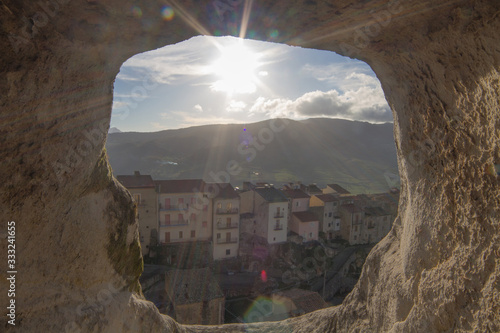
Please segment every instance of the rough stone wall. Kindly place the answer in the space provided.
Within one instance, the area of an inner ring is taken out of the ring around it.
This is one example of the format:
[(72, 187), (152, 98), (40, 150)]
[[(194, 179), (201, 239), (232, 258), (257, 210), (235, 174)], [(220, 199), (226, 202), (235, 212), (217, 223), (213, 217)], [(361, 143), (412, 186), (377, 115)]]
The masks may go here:
[[(236, 34), (242, 17), (244, 1), (170, 1), (176, 17), (168, 22), (159, 15), (164, 1), (117, 1), (52, 0), (45, 2), (2, 0), (0, 4), (0, 161), (1, 252), (7, 254), (6, 221), (16, 221), (17, 276), (16, 285), (17, 322), (19, 331), (108, 331), (112, 332), (163, 331), (276, 331), (280, 332), (373, 331), (413, 332), (430, 331), (500, 331), (500, 215), (500, 179), (489, 170), (500, 161), (499, 73), (500, 69), (500, 4), (497, 0), (403, 1), (272, 1), (256, 0), (252, 2), (247, 37), (333, 51), (366, 61), (377, 74), (394, 114), (394, 130), (402, 185), (399, 214), (390, 233), (371, 251), (357, 286), (341, 306), (325, 309), (283, 322), (215, 327), (184, 327), (159, 314), (151, 303), (143, 301), (137, 279), (142, 266), (131, 196), (112, 178), (104, 148), (111, 110), (113, 81), (122, 63), (132, 55), (202, 34)], [(0, 276), (0, 302), (7, 305), (6, 258), (2, 257)], [(142, 17), (133, 16), (132, 5), (142, 8)], [(0, 326), (6, 325), (7, 317), (2, 314)]]

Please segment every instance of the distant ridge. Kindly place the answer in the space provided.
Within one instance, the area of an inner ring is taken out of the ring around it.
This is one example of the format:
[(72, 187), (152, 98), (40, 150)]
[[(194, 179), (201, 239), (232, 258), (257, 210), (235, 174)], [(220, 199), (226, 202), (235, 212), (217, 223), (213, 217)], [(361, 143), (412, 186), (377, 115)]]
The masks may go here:
[(393, 127), (391, 123), (380, 124), (334, 119), (313, 118), (301, 121), (284, 119), (268, 120), (250, 124), (209, 125), (147, 133), (127, 132), (110, 133), (106, 145), (110, 161), (114, 174), (132, 174), (137, 169), (143, 174), (150, 174), (156, 179), (203, 178), (208, 181), (229, 181), (235, 186), (240, 186), (243, 181), (266, 181), (277, 185), (288, 182), (316, 183), (321, 186), (331, 183), (337, 183), (354, 193), (387, 191), (390, 186), (387, 182), (387, 175), (398, 175), (395, 144), (393, 137)]
[(117, 133), (121, 133), (123, 132), (118, 129), (119, 128), (114, 127), (111, 127), (108, 132), (110, 134)]

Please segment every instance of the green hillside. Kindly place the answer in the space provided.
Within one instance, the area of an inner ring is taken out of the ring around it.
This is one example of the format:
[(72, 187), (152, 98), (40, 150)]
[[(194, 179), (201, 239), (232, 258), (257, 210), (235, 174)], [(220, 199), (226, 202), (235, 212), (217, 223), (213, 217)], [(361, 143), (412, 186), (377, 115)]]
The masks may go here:
[(149, 133), (117, 133), (109, 134), (106, 146), (114, 174), (131, 174), (137, 169), (143, 174), (150, 174), (156, 179), (202, 178), (209, 181), (229, 180), (235, 187), (247, 180), (269, 182), (277, 185), (300, 180), (304, 183), (315, 183), (322, 185), (329, 183), (339, 183), (355, 193), (384, 191), (389, 188), (384, 176), (385, 173), (397, 174), (396, 150), (393, 138), (393, 124), (376, 124), (334, 119), (315, 119), (301, 121), (284, 120), (280, 119), (244, 125), (211, 125)]

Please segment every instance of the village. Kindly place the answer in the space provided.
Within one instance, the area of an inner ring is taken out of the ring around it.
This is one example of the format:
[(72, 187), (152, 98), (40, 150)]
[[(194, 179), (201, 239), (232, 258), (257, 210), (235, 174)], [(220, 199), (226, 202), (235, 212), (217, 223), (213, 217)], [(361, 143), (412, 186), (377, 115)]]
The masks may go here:
[(137, 171), (132, 175), (120, 175), (115, 178), (132, 194), (137, 207), (140, 242), (145, 265), (141, 283), (145, 297), (156, 304), (160, 312), (170, 315), (180, 323), (212, 325), (233, 322), (275, 321), (295, 316), (340, 303), (343, 295), (351, 290), (359, 277), (365, 258), (373, 246), (387, 235), (397, 214), (399, 189), (393, 188), (384, 193), (352, 194), (339, 184), (327, 184), (325, 188), (320, 188), (315, 184), (289, 183), (276, 186), (272, 184), (244, 182), (240, 189), (228, 183), (210, 183), (200, 179), (170, 180), (155, 180), (149, 175), (143, 175)]

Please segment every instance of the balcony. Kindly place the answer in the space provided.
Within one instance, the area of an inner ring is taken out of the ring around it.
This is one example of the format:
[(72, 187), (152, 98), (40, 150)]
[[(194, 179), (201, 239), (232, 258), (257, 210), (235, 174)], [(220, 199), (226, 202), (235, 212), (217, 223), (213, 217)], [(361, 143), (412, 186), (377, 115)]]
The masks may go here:
[(284, 212), (280, 212), (282, 213), (276, 213), (274, 214), (274, 218), (284, 218)]
[(229, 223), (231, 224), (225, 223), (219, 223), (216, 225), (217, 229), (221, 230), (226, 229), (235, 229), (239, 227), (239, 224), (237, 223)]
[(187, 210), (187, 205), (186, 207), (182, 206), (174, 205), (165, 206), (165, 205), (160, 203), (159, 206), (159, 210), (162, 211), (183, 211)]
[(184, 226), (189, 225), (189, 221), (187, 220), (179, 220), (175, 221), (170, 221), (169, 224), (163, 223), (160, 220), (159, 225), (161, 227), (169, 227)]
[(216, 243), (219, 244), (224, 244), (237, 243), (238, 239), (237, 237), (233, 237), (231, 238), (221, 238), (216, 240)]
[(281, 225), (275, 225), (273, 229), (276, 230), (283, 230), (284, 227), (283, 224), (279, 224)]
[(238, 214), (239, 211), (238, 208), (227, 209), (221, 208), (217, 208), (216, 210), (216, 214), (222, 215), (227, 214)]

